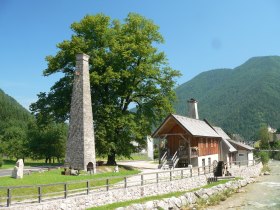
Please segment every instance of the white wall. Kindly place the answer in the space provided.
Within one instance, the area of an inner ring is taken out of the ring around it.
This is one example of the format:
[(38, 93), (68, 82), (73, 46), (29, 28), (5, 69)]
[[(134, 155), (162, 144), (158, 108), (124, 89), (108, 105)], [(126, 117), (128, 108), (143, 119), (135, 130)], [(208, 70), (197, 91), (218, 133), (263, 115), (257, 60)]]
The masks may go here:
[(154, 149), (153, 138), (151, 136), (147, 136), (147, 153), (148, 157), (152, 160), (154, 160)]
[(248, 161), (253, 161), (254, 157), (253, 159), (253, 152), (252, 151), (248, 151)]
[(247, 152), (246, 150), (238, 150), (238, 151), (236, 155), (236, 161), (247, 161), (248, 157)]
[(217, 154), (212, 155), (202, 156), (198, 157), (198, 167), (201, 167), (202, 165), (202, 159), (205, 159), (205, 166), (206, 166), (210, 165), (208, 163), (208, 158), (211, 158), (211, 163), (212, 165), (214, 160), (219, 161), (219, 155)]

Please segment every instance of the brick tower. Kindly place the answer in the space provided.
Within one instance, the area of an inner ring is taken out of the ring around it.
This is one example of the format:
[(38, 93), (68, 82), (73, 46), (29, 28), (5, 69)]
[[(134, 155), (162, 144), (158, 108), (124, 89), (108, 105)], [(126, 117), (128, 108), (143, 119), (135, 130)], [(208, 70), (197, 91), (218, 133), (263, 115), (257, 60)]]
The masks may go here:
[(94, 130), (93, 125), (92, 106), (91, 99), (90, 87), (89, 72), (89, 56), (85, 54), (76, 54), (76, 69), (74, 79), (72, 95), (71, 104), (68, 137), (66, 145), (66, 153), (65, 164), (74, 169), (92, 171), (94, 174), (96, 171), (95, 148)]

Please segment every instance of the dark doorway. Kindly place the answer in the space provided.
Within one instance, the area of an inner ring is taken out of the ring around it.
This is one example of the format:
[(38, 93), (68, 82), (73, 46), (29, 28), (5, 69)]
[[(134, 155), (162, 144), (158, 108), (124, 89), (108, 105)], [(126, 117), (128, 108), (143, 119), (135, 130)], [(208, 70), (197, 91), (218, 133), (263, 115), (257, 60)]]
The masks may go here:
[(87, 171), (93, 171), (93, 163), (91, 162), (90, 161), (87, 165)]

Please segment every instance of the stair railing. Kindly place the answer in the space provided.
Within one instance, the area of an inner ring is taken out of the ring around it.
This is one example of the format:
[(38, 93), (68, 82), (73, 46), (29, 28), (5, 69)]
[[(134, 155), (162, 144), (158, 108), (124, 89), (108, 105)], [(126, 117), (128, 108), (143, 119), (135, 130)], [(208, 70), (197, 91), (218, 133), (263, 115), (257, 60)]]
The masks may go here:
[(161, 156), (160, 163), (161, 163), (165, 161), (166, 161), (167, 157), (167, 151), (165, 151), (165, 152), (162, 157)]
[(160, 161), (161, 164), (160, 167), (162, 170), (164, 168), (167, 162), (167, 151), (166, 151), (161, 158)]
[(173, 170), (177, 164), (179, 160), (178, 153), (178, 149), (174, 154), (172, 158), (171, 157), (172, 165)]

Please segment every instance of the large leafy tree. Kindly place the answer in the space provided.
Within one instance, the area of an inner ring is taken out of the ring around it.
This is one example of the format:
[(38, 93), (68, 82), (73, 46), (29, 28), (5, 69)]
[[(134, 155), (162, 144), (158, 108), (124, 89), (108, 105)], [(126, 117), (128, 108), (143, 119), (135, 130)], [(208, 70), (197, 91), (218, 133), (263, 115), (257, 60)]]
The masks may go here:
[(172, 111), (172, 103), (176, 97), (173, 90), (175, 83), (175, 78), (179, 76), (179, 72), (169, 67), (164, 53), (159, 51), (156, 46), (164, 41), (157, 26), (151, 21), (137, 14), (130, 13), (124, 21), (113, 20), (102, 14), (91, 16), (86, 16), (79, 22), (72, 23), (71, 28), (74, 33), (70, 40), (66, 40), (56, 45), (59, 49), (56, 55), (47, 57), (48, 67), (44, 72), (45, 77), (60, 72), (63, 76), (51, 89), (50, 93), (40, 93), (38, 101), (30, 106), (37, 118), (45, 119), (54, 119), (61, 122), (69, 119), (70, 102), (75, 64), (75, 55), (82, 52), (90, 55), (90, 78), (97, 153), (104, 156), (108, 154), (108, 164), (115, 164), (116, 155), (129, 157), (134, 150), (133, 141), (138, 142), (140, 146), (145, 144), (145, 136), (151, 133), (152, 127), (168, 113)]

